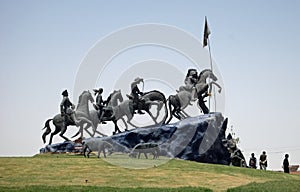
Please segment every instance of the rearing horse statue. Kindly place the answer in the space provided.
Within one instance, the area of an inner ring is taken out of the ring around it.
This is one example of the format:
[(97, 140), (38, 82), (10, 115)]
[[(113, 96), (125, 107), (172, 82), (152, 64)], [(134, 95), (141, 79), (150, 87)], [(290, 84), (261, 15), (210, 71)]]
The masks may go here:
[[(213, 74), (212, 70), (208, 69), (204, 69), (199, 75), (199, 77), (195, 87), (197, 91), (198, 100), (198, 104), (204, 114), (208, 114), (209, 112), (209, 110), (205, 104), (204, 98), (208, 96), (211, 96), (212, 85), (216, 85), (219, 89), (218, 91), (220, 94), (222, 89), (221, 86), (217, 83), (215, 82), (219, 79)], [(207, 82), (207, 80), (208, 78), (213, 81)]]
[[(205, 104), (204, 98), (211, 95), (212, 85), (216, 85), (219, 89), (218, 91), (220, 94), (222, 87), (215, 81), (219, 80), (217, 78), (210, 69), (204, 69), (197, 77), (197, 73), (195, 69), (190, 69), (186, 78), (185, 82), (186, 86), (180, 86), (177, 95), (170, 95), (168, 99), (168, 103), (170, 116), (166, 124), (167, 124), (172, 120), (173, 116), (180, 120), (181, 120), (189, 116), (184, 110), (188, 105), (192, 105), (190, 101), (196, 101), (198, 98), (198, 104), (204, 114), (210, 113), (208, 109)], [(190, 77), (190, 72), (193, 72), (192, 77)], [(210, 82), (206, 82), (209, 78)], [(192, 81), (187, 81), (191, 78)]]
[(194, 86), (193, 88), (189, 89), (179, 89), (178, 93), (175, 95), (170, 95), (168, 99), (169, 112), (170, 116), (167, 122), (165, 123), (168, 124), (172, 119), (174, 115), (178, 120), (180, 120), (190, 116), (183, 110), (189, 105), (192, 105), (191, 101), (195, 101), (196, 95), (196, 90)]

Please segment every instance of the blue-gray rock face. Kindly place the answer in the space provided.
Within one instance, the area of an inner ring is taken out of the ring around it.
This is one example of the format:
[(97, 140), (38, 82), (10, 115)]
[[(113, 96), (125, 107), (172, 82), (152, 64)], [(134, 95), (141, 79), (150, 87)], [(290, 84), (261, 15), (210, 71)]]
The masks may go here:
[[(227, 119), (224, 119), (221, 113), (211, 113), (199, 116), (187, 118), (176, 123), (159, 126), (156, 126), (144, 128), (140, 128), (128, 131), (104, 138), (107, 141), (111, 143), (114, 147), (114, 151), (129, 153), (138, 143), (154, 143), (159, 145), (160, 155), (207, 163), (221, 164), (228, 165), (230, 162), (230, 154), (227, 149), (223, 144), (226, 140), (225, 133), (227, 126)], [(60, 144), (47, 145), (46, 147), (40, 150), (41, 153), (46, 152), (71, 152), (78, 147), (78, 143), (74, 143), (72, 148), (72, 142), (65, 142)]]
[(223, 144), (225, 137), (225, 133), (227, 125), (227, 118), (225, 121), (221, 113), (211, 113), (209, 114), (187, 118), (177, 123), (154, 127), (142, 128), (137, 129), (111, 136), (110, 141), (116, 148), (117, 151), (128, 152), (136, 145), (140, 143), (155, 143), (159, 145), (160, 155), (178, 158), (200, 162), (229, 165), (230, 161), (230, 155), (227, 149)]

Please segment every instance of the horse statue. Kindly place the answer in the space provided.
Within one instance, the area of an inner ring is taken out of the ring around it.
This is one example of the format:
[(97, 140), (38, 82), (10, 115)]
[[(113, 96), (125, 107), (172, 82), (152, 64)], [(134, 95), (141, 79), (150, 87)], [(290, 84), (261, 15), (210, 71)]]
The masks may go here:
[[(204, 114), (210, 113), (208, 109), (205, 104), (204, 98), (211, 95), (212, 85), (216, 85), (219, 89), (218, 91), (220, 94), (222, 87), (215, 81), (219, 80), (217, 78), (210, 69), (204, 69), (197, 77), (197, 73), (196, 69), (189, 69), (185, 79), (185, 85), (179, 87), (179, 92), (175, 95), (170, 95), (168, 99), (168, 103), (170, 116), (166, 123), (168, 123), (172, 120), (173, 116), (180, 120), (181, 120), (190, 116), (183, 110), (189, 105), (193, 105), (191, 104), (198, 99), (198, 104)], [(211, 81), (207, 83), (207, 79), (210, 79)]]
[[(213, 74), (212, 70), (208, 69), (204, 69), (199, 75), (199, 77), (197, 83), (196, 82), (195, 87), (197, 92), (198, 100), (198, 104), (204, 114), (208, 114), (209, 112), (209, 110), (205, 104), (204, 98), (208, 96), (211, 96), (212, 85), (216, 85), (219, 89), (218, 91), (220, 94), (222, 89), (221, 86), (217, 83), (215, 82), (219, 79)], [(211, 81), (209, 82), (207, 82), (208, 77)]]
[[(125, 126), (125, 130), (128, 130), (128, 124), (132, 126), (132, 127), (136, 127), (131, 121), (134, 115), (133, 101), (130, 99), (124, 101), (120, 90), (112, 92), (107, 100), (108, 102), (107, 107), (104, 107), (104, 112), (101, 121), (98, 116), (98, 111), (94, 110), (91, 110), (90, 113), (91, 120), (96, 126), (103, 121), (112, 121), (115, 125), (113, 134), (120, 133), (121, 131), (116, 123), (121, 120)], [(167, 117), (167, 113), (164, 117), (160, 122), (157, 122), (157, 119), (162, 108), (165, 104), (165, 111), (167, 111), (166, 103), (166, 99), (163, 93), (154, 90), (143, 94), (141, 98), (145, 101), (142, 106), (142, 110), (146, 111), (150, 116), (156, 124), (162, 124)], [(150, 110), (153, 105), (157, 105), (157, 113), (155, 117), (153, 115)], [(93, 135), (98, 132), (95, 128)], [(128, 117), (126, 122), (124, 116)], [(78, 132), (75, 136), (80, 133)]]
[[(51, 145), (53, 136), (59, 133), (61, 134), (59, 134), (63, 139), (67, 141), (69, 140), (68, 138), (63, 135), (66, 131), (68, 126), (73, 125), (74, 125), (81, 128), (79, 129), (83, 129), (84, 124), (86, 124), (86, 127), (91, 126), (95, 129), (96, 129), (95, 125), (90, 119), (89, 107), (88, 102), (94, 102), (92, 95), (89, 91), (83, 91), (83, 92), (79, 97), (79, 99), (77, 107), (75, 113), (75, 122), (70, 121), (72, 120), (67, 120), (67, 122), (65, 122), (65, 126), (63, 126), (65, 121), (64, 117), (60, 114), (55, 115), (52, 119), (48, 119), (45, 123), (45, 127), (42, 129), (46, 129), (42, 136), (43, 142), (46, 143), (46, 136), (50, 133), (52, 134), (50, 136), (49, 145), (50, 143)], [(50, 124), (52, 120), (55, 127), (55, 130), (51, 133), (51, 132)]]
[(194, 87), (190, 89), (180, 88), (177, 94), (175, 95), (170, 95), (168, 99), (169, 112), (170, 116), (167, 122), (165, 123), (167, 124), (172, 120), (173, 116), (177, 118), (179, 121), (190, 116), (183, 110), (189, 105), (192, 105), (191, 101), (196, 101), (196, 88)]
[[(151, 117), (155, 123), (156, 125), (160, 125), (164, 123), (166, 119), (168, 114), (167, 105), (167, 101), (165, 96), (162, 92), (155, 90), (147, 92), (146, 92), (142, 94), (141, 98), (145, 101), (143, 107), (142, 105), (142, 110), (146, 111)], [(157, 122), (157, 119), (159, 116), (163, 106), (165, 106), (165, 114), (163, 118), (160, 122)], [(153, 105), (156, 105), (157, 107), (156, 117), (155, 118), (150, 110)]]
[[(96, 132), (97, 133), (101, 135), (103, 135), (102, 133), (97, 130), (97, 125), (104, 121), (111, 121), (114, 123), (115, 127), (115, 132), (121, 132), (118, 127), (117, 122), (120, 119), (126, 124), (125, 120), (119, 115), (117, 106), (124, 101), (120, 90), (116, 91), (115, 89), (110, 95), (107, 100), (107, 106), (102, 109), (104, 110), (103, 113), (104, 113), (101, 120), (100, 121), (98, 114), (100, 112), (94, 109), (93, 109), (89, 111), (90, 116), (90, 120), (96, 128), (92, 130), (94, 131), (93, 132), (92, 136), (94, 136)], [(77, 136), (79, 133), (83, 134), (83, 129), (80, 129), (78, 133), (76, 133), (73, 137)], [(92, 126), (88, 126), (84, 128), (86, 129), (84, 130), (88, 131), (88, 128)]]
[[(106, 120), (104, 116), (104, 121), (108, 121), (112, 120), (113, 121), (115, 125), (115, 129), (114, 133), (121, 132), (117, 125), (117, 120), (122, 120), (125, 126), (125, 130), (128, 130), (128, 124), (136, 128), (137, 126), (132, 123), (131, 121), (134, 115), (134, 113), (133, 100), (130, 99), (123, 101), (117, 105), (116, 99), (121, 97), (121, 93), (120, 92), (116, 92), (111, 98), (110, 103), (107, 105), (112, 107), (113, 108), (114, 118), (112, 119), (108, 117), (108, 119)], [(166, 116), (161, 122), (157, 122), (157, 119), (162, 108), (163, 104), (165, 104), (165, 109), (167, 112), (166, 103), (166, 99), (163, 93), (155, 90), (149, 92), (143, 93), (142, 97), (143, 103), (141, 109), (142, 110), (146, 111), (150, 116), (156, 125), (157, 124), (162, 124), (165, 120)], [(155, 118), (150, 110), (153, 105), (157, 105), (157, 113)], [(123, 120), (125, 115), (127, 117), (127, 121)]]

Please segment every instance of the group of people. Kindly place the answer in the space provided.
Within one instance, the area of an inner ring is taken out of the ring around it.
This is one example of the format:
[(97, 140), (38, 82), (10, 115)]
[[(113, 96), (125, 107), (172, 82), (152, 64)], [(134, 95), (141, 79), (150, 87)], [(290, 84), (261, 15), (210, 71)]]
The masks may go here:
[[(61, 116), (64, 117), (65, 123), (70, 120), (73, 124), (76, 122), (74, 110), (75, 109), (75, 105), (71, 102), (68, 96), (69, 95), (67, 90), (64, 90), (62, 93), (63, 98), (60, 107)], [(144, 82), (142, 78), (137, 77), (131, 84), (131, 93), (128, 97), (133, 100), (133, 104), (134, 112), (136, 109), (139, 114), (145, 114), (141, 111), (144, 100), (140, 97), (144, 94), (139, 89), (137, 84), (144, 83)], [(110, 99), (110, 95), (107, 100), (103, 100), (102, 94), (103, 92), (103, 88), (98, 88), (100, 89), (94, 89), (94, 91), (96, 98), (96, 103), (95, 101), (94, 107), (98, 112), (98, 116), (101, 121), (102, 119), (104, 114), (105, 108), (107, 111), (107, 105)], [(105, 124), (104, 120), (101, 122)]]
[[(264, 150), (260, 156), (259, 161), (259, 165), (261, 170), (266, 170), (266, 169), (268, 165), (266, 152)], [(249, 161), (249, 167), (252, 168), (256, 169), (257, 167), (257, 160), (254, 153), (252, 153)], [(287, 154), (285, 154), (285, 158), (283, 162), (283, 165), (284, 173), (290, 173), (289, 168), (289, 159), (288, 161), (289, 155)]]

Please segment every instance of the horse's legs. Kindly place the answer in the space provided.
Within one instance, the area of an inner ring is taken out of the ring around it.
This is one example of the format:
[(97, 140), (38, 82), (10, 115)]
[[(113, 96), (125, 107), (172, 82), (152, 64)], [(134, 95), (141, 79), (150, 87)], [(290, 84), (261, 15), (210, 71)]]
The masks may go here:
[(80, 127), (79, 131), (81, 135), (80, 138), (83, 138), (83, 124), (81, 124)]
[(55, 124), (55, 131), (53, 133), (52, 132), (50, 136), (49, 145), (51, 145), (53, 136), (59, 133), (61, 130), (60, 126), (56, 126)]
[(170, 96), (168, 100), (169, 112), (170, 116), (167, 122), (165, 123), (168, 124), (172, 119), (174, 114), (172, 113), (174, 113), (172, 109), (171, 96)]
[(103, 137), (104, 137), (108, 136), (104, 134), (99, 131), (96, 130), (96, 134), (97, 133)]
[(79, 130), (78, 131), (75, 135), (70, 138), (73, 138), (75, 137), (79, 134), (81, 134), (80, 138), (83, 138), (83, 124), (80, 124), (79, 126)]
[(134, 127), (135, 128), (137, 128), (137, 126), (132, 123), (131, 124), (131, 119), (126, 121), (128, 122), (127, 123)]
[(152, 105), (156, 105), (157, 107), (156, 106), (157, 110), (157, 113), (155, 119), (157, 119), (159, 115), (159, 111), (161, 107), (160, 104), (160, 102), (151, 101), (147, 101), (145, 102), (146, 106), (150, 106), (144, 111), (147, 111), (148, 114), (150, 115), (148, 111), (151, 111), (150, 110), (150, 109)]
[(177, 110), (173, 110), (173, 112), (172, 112), (175, 117), (180, 120), (181, 120), (181, 118), (180, 114)]
[(86, 156), (86, 151), (88, 147), (84, 145), (83, 150), (83, 154), (85, 158)]
[(165, 123), (167, 124), (172, 120), (173, 116), (171, 113), (170, 116), (167, 122)]
[(67, 126), (63, 126), (59, 135), (64, 139), (67, 141), (69, 141), (69, 139), (63, 135), (66, 131), (67, 130)]
[(136, 128), (137, 128), (137, 126), (131, 123), (131, 121), (133, 117), (134, 116), (130, 113), (128, 113), (126, 114), (127, 118), (127, 123)]
[(180, 120), (184, 119), (188, 116), (183, 115), (185, 114), (181, 112), (183, 111), (178, 111), (178, 115), (180, 116)]
[(117, 124), (117, 120), (113, 120), (114, 126), (115, 124), (115, 129), (114, 133), (118, 133), (116, 132), (121, 133), (120, 129), (119, 129)]
[(167, 123), (169, 123), (171, 120), (174, 115), (177, 119), (181, 120), (181, 118), (177, 110), (176, 109), (175, 107), (171, 112), (170, 115), (170, 117)]
[(96, 130), (95, 133), (97, 133), (102, 136), (104, 136), (102, 137), (108, 136), (104, 134), (99, 131)]
[(88, 153), (87, 154), (88, 159), (89, 158), (89, 154), (93, 151), (89, 149)]
[(94, 137), (96, 131), (95, 130), (92, 134), (89, 130), (88, 132), (88, 128), (92, 127), (91, 126), (91, 124), (87, 123), (85, 127), (84, 126), (84, 130), (91, 136), (89, 137)]
[(164, 102), (162, 101), (158, 101), (158, 103), (156, 103), (157, 107), (157, 111), (155, 119), (157, 119), (164, 104)]
[[(95, 124), (94, 126), (94, 123), (90, 120), (85, 117), (81, 117), (77, 119), (80, 119), (81, 122), (84, 122), (90, 125), (88, 127), (92, 126), (94, 133), (96, 129), (97, 128)], [(87, 125), (85, 129), (87, 132)]]
[(124, 118), (122, 118), (124, 117), (120, 118), (124, 124), (125, 126), (125, 131), (129, 130), (128, 129), (128, 126)]
[(102, 152), (103, 150), (103, 155), (105, 159), (106, 157), (105, 148), (103, 148)]
[(156, 120), (156, 118), (154, 118), (154, 117), (150, 110), (148, 109), (146, 110), (145, 110), (150, 116), (155, 123), (156, 124), (158, 124)]
[(204, 114), (208, 114), (209, 112), (209, 110), (202, 99), (203, 98), (199, 98), (198, 100), (198, 104), (202, 110), (202, 111)]
[(187, 117), (191, 117), (182, 109), (181, 112), (185, 115), (185, 119)]

